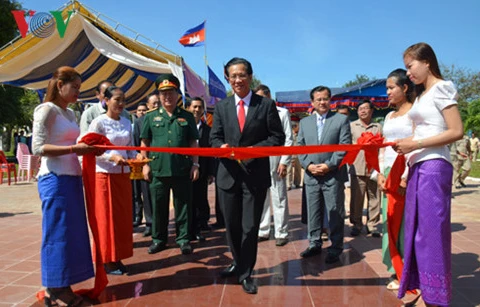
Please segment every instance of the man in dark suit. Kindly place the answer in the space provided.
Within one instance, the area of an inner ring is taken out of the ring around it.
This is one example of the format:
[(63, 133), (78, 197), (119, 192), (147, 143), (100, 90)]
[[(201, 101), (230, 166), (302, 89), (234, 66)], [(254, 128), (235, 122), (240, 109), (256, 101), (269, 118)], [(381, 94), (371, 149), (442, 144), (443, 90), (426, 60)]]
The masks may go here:
[[(308, 225), (308, 231), (309, 247), (299, 255), (303, 257), (310, 257), (321, 253), (322, 240), (321, 235), (325, 214), (331, 232), (330, 237), (332, 244), (328, 249), (328, 253), (325, 259), (325, 263), (333, 263), (338, 261), (343, 249), (345, 208), (344, 207), (344, 183), (348, 177), (345, 166), (338, 168), (346, 152), (326, 152), (328, 153), (309, 154), (299, 155), (300, 162), (305, 171), (304, 179), (306, 192)], [(310, 93), (311, 103), (316, 112), (300, 121), (300, 127), (298, 135), (298, 145), (350, 144), (351, 140), (350, 124), (346, 115), (330, 112), (330, 104), (331, 92), (328, 87), (317, 86)]]
[[(210, 209), (208, 201), (208, 186), (213, 182), (215, 167), (215, 162), (213, 157), (199, 157), (199, 176), (198, 180), (194, 181), (192, 187), (193, 192), (192, 203), (192, 221), (190, 230), (191, 234), (191, 240), (205, 241), (205, 238), (202, 236), (201, 231), (209, 230), (208, 221), (210, 217)], [(193, 114), (199, 133), (199, 147), (212, 147), (209, 138), (211, 129), (202, 119), (205, 109), (203, 99), (199, 97), (195, 97), (189, 102), (188, 109)]]
[[(142, 236), (146, 237), (151, 236), (152, 232), (152, 208), (150, 191), (149, 182), (145, 180), (140, 180), (140, 191), (137, 191), (137, 193), (141, 193), (142, 199), (142, 205), (145, 216), (146, 223), (145, 229)], [(145, 116), (142, 116), (134, 121), (133, 130), (133, 140), (134, 146), (141, 146), (141, 141), (140, 136)], [(157, 109), (160, 103), (158, 92), (155, 92), (147, 95), (146, 100), (147, 113)], [(135, 212), (140, 215), (139, 210)]]
[[(233, 256), (233, 263), (222, 272), (223, 277), (237, 275), (244, 291), (251, 294), (257, 293), (257, 288), (250, 277), (256, 261), (257, 249), (257, 238), (262, 211), (267, 191), (271, 184), (269, 157), (240, 161), (233, 159), (220, 159), (216, 179), (216, 183), (219, 188), (218, 194), (225, 221), (227, 238), (229, 246)], [(233, 58), (224, 66), (224, 73), (232, 88), (234, 95), (219, 102), (215, 107), (211, 139), (212, 146), (224, 148), (229, 147), (279, 146), (284, 144), (285, 136), (279, 116), (273, 101), (267, 98), (256, 95), (250, 89), (253, 71), (251, 65), (247, 60), (240, 58)]]

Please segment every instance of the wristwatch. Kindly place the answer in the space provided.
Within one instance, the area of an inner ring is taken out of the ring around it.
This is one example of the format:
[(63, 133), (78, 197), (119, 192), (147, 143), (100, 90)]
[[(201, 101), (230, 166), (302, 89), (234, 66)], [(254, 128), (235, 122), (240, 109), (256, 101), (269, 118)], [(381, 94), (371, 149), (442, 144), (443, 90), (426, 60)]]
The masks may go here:
[(193, 163), (193, 166), (195, 166), (199, 168), (200, 168), (200, 164), (198, 163)]

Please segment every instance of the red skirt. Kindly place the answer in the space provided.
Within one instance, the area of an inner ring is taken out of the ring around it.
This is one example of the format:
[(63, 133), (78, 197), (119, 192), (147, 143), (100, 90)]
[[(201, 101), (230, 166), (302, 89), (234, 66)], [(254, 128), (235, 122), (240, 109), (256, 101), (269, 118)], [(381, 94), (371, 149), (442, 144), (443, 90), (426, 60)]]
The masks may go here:
[(99, 242), (98, 246), (93, 246), (93, 254), (95, 262), (96, 248), (99, 248), (103, 263), (116, 262), (129, 257), (133, 256), (133, 228), (132, 221), (133, 219), (131, 182), (128, 173), (120, 174), (96, 173), (95, 202), (95, 206), (94, 211), (98, 226), (99, 238)]

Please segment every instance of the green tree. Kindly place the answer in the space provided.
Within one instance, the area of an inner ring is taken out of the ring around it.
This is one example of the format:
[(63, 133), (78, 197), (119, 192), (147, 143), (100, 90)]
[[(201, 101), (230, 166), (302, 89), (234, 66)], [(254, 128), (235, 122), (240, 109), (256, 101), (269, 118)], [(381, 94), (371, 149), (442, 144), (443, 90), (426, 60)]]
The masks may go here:
[(22, 8), (21, 4), (14, 0), (13, 1), (9, 0), (0, 0), (0, 47), (3, 46), (10, 41), (19, 34), (18, 28), (14, 18), (13, 17), (11, 11), (14, 10), (21, 10)]
[(457, 101), (462, 120), (465, 124), (465, 129), (471, 129), (474, 127), (467, 128), (466, 122), (475, 122), (474, 118), (470, 121), (468, 117), (476, 115), (474, 113), (470, 113), (470, 103), (480, 99), (480, 72), (475, 72), (465, 68), (457, 67), (454, 65), (446, 66), (448, 65), (441, 64), (440, 66), (443, 78), (446, 80), (451, 80), (457, 88), (459, 96)]
[(477, 100), (473, 101), (472, 101), (468, 103), (467, 112), (467, 117), (465, 121), (464, 122), (464, 126), (465, 130), (472, 130), (477, 135), (480, 131), (480, 99)]
[(351, 80), (347, 82), (342, 86), (345, 87), (350, 87), (352, 86), (361, 84), (375, 79), (376, 78), (371, 78), (366, 75), (362, 74), (356, 74), (356, 76), (354, 80)]
[[(5, 127), (7, 131), (4, 135), (4, 148), (6, 151), (10, 150), (11, 138), (11, 133), (15, 126), (27, 125), (31, 126), (34, 106), (40, 102), (35, 92), (13, 87), (6, 85), (0, 85), (0, 128)], [(0, 0), (0, 47), (5, 45), (19, 34), (18, 28), (14, 18), (11, 12), (13, 10), (21, 10), (22, 7), (20, 3), (14, 0)]]

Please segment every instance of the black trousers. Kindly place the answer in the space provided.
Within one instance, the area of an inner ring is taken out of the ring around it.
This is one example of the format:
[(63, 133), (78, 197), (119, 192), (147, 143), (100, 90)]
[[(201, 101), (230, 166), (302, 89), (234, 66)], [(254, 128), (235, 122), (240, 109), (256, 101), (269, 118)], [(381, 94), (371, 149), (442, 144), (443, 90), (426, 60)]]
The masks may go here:
[(210, 209), (208, 199), (208, 177), (200, 177), (198, 180), (193, 182), (192, 187), (192, 220), (190, 233), (193, 235), (197, 233), (199, 226), (207, 224), (210, 217)]
[(238, 278), (240, 282), (251, 275), (256, 262), (259, 226), (267, 191), (267, 189), (260, 189), (249, 186), (242, 180), (237, 180), (232, 188), (228, 190), (219, 189), (218, 194), (225, 221), (227, 240), (234, 259), (234, 264), (236, 265)]

